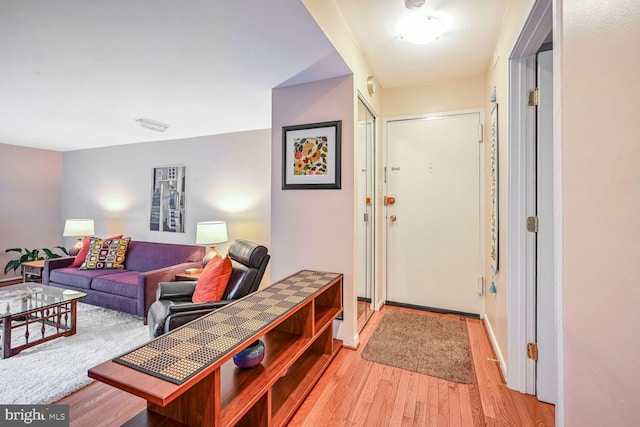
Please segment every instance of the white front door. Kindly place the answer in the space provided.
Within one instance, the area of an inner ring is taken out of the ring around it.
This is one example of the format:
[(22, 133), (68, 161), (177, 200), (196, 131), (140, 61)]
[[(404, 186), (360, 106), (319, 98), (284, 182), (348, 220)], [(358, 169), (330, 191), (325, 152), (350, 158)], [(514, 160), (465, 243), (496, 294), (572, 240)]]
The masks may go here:
[(479, 134), (480, 112), (430, 116), (419, 119), (387, 121), (386, 130), (387, 152), (386, 177), (386, 196), (395, 198), (395, 203), (386, 205), (387, 245), (387, 302), (398, 303), (459, 312), (479, 314), (483, 312), (483, 298), (478, 291), (478, 278), (481, 274), (480, 215), (480, 153)]

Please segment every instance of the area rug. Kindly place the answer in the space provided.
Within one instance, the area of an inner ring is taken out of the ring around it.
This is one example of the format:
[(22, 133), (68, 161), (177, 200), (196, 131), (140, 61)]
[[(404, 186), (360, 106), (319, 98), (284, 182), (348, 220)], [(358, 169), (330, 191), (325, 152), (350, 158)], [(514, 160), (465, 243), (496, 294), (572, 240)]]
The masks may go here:
[(468, 384), (472, 383), (474, 377), (471, 359), (468, 332), (464, 321), (389, 310), (385, 312), (377, 327), (362, 353), (362, 357), (367, 360), (416, 372), (440, 378), (454, 382)]
[(88, 369), (136, 347), (149, 340), (149, 333), (141, 318), (115, 311), (78, 302), (77, 323), (77, 332), (74, 336), (57, 338), (25, 350), (11, 358), (0, 360), (0, 404), (48, 404), (58, 400), (93, 381), (87, 375)]

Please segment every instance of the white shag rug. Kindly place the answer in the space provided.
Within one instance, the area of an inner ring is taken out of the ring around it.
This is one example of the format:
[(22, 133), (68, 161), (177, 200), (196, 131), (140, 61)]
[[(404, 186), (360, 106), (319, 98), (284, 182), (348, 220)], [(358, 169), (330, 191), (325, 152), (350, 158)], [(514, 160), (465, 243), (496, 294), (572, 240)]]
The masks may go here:
[[(0, 404), (45, 404), (52, 403), (93, 382), (88, 376), (88, 369), (112, 358), (128, 352), (149, 340), (148, 328), (139, 317), (79, 302), (78, 305), (76, 334), (69, 337), (61, 337), (27, 349), (8, 359), (0, 359)], [(14, 340), (22, 339), (14, 334)], [(22, 327), (18, 332), (25, 333)]]

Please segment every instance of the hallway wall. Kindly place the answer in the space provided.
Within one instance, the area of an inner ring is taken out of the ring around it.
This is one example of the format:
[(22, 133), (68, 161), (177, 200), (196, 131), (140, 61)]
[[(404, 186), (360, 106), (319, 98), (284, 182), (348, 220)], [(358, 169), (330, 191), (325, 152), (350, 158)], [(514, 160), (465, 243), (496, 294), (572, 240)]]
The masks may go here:
[(640, 327), (640, 206), (640, 133), (638, 125), (640, 82), (640, 1), (610, 0), (606, 2), (562, 0), (561, 130), (562, 134), (563, 274), (564, 408), (565, 426), (602, 425), (629, 426), (638, 424), (640, 393), (640, 341), (636, 338)]
[[(490, 265), (490, 232), (491, 204), (485, 203), (485, 248), (487, 255), (485, 266), (485, 275), (488, 288), (493, 279), (497, 293), (485, 293), (486, 316), (496, 340), (498, 351), (508, 365), (507, 350), (507, 297), (510, 287), (519, 285), (508, 283), (507, 278), (508, 263), (507, 248), (509, 230), (508, 225), (509, 214), (508, 207), (509, 181), (508, 183), (509, 133), (508, 113), (509, 109), (508, 97), (509, 83), (509, 57), (530, 10), (534, 0), (513, 0), (509, 4), (502, 23), (496, 47), (487, 69), (485, 92), (485, 141), (490, 138), (492, 104), (489, 100), (494, 87), (496, 91), (498, 108), (498, 153), (499, 158), (498, 177), (499, 228), (498, 233), (498, 273), (494, 275)], [(490, 144), (485, 144), (485, 189), (490, 189)]]
[[(355, 231), (354, 148), (353, 75), (315, 82), (273, 89), (271, 173), (271, 261), (272, 283), (303, 269), (337, 272), (344, 275), (343, 287), (344, 321), (339, 325), (338, 336), (347, 345), (354, 345), (356, 309), (355, 282)], [(286, 126), (332, 121), (342, 120), (341, 163), (341, 189), (282, 189), (283, 145), (282, 128)]]
[(396, 87), (385, 90), (385, 97), (383, 101), (383, 112), (384, 118), (432, 113), (484, 108), (485, 92), (485, 74), (425, 84)]

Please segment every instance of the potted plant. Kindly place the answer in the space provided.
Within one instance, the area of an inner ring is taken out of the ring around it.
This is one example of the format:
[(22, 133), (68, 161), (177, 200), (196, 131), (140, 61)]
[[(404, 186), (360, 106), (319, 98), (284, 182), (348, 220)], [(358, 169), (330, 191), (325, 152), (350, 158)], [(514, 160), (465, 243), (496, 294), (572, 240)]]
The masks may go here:
[[(52, 249), (60, 249), (65, 255), (69, 255), (67, 249), (61, 246), (55, 246), (54, 248), (50, 249), (49, 248), (35, 249), (30, 250), (24, 247), (24, 254), (22, 248), (14, 248), (6, 249), (5, 252), (16, 252), (20, 254), (20, 257), (12, 260), (7, 263), (4, 269), (4, 275), (8, 274), (11, 270), (15, 271), (25, 262), (61, 257), (62, 255), (55, 253)], [(41, 255), (41, 250), (45, 254)]]

